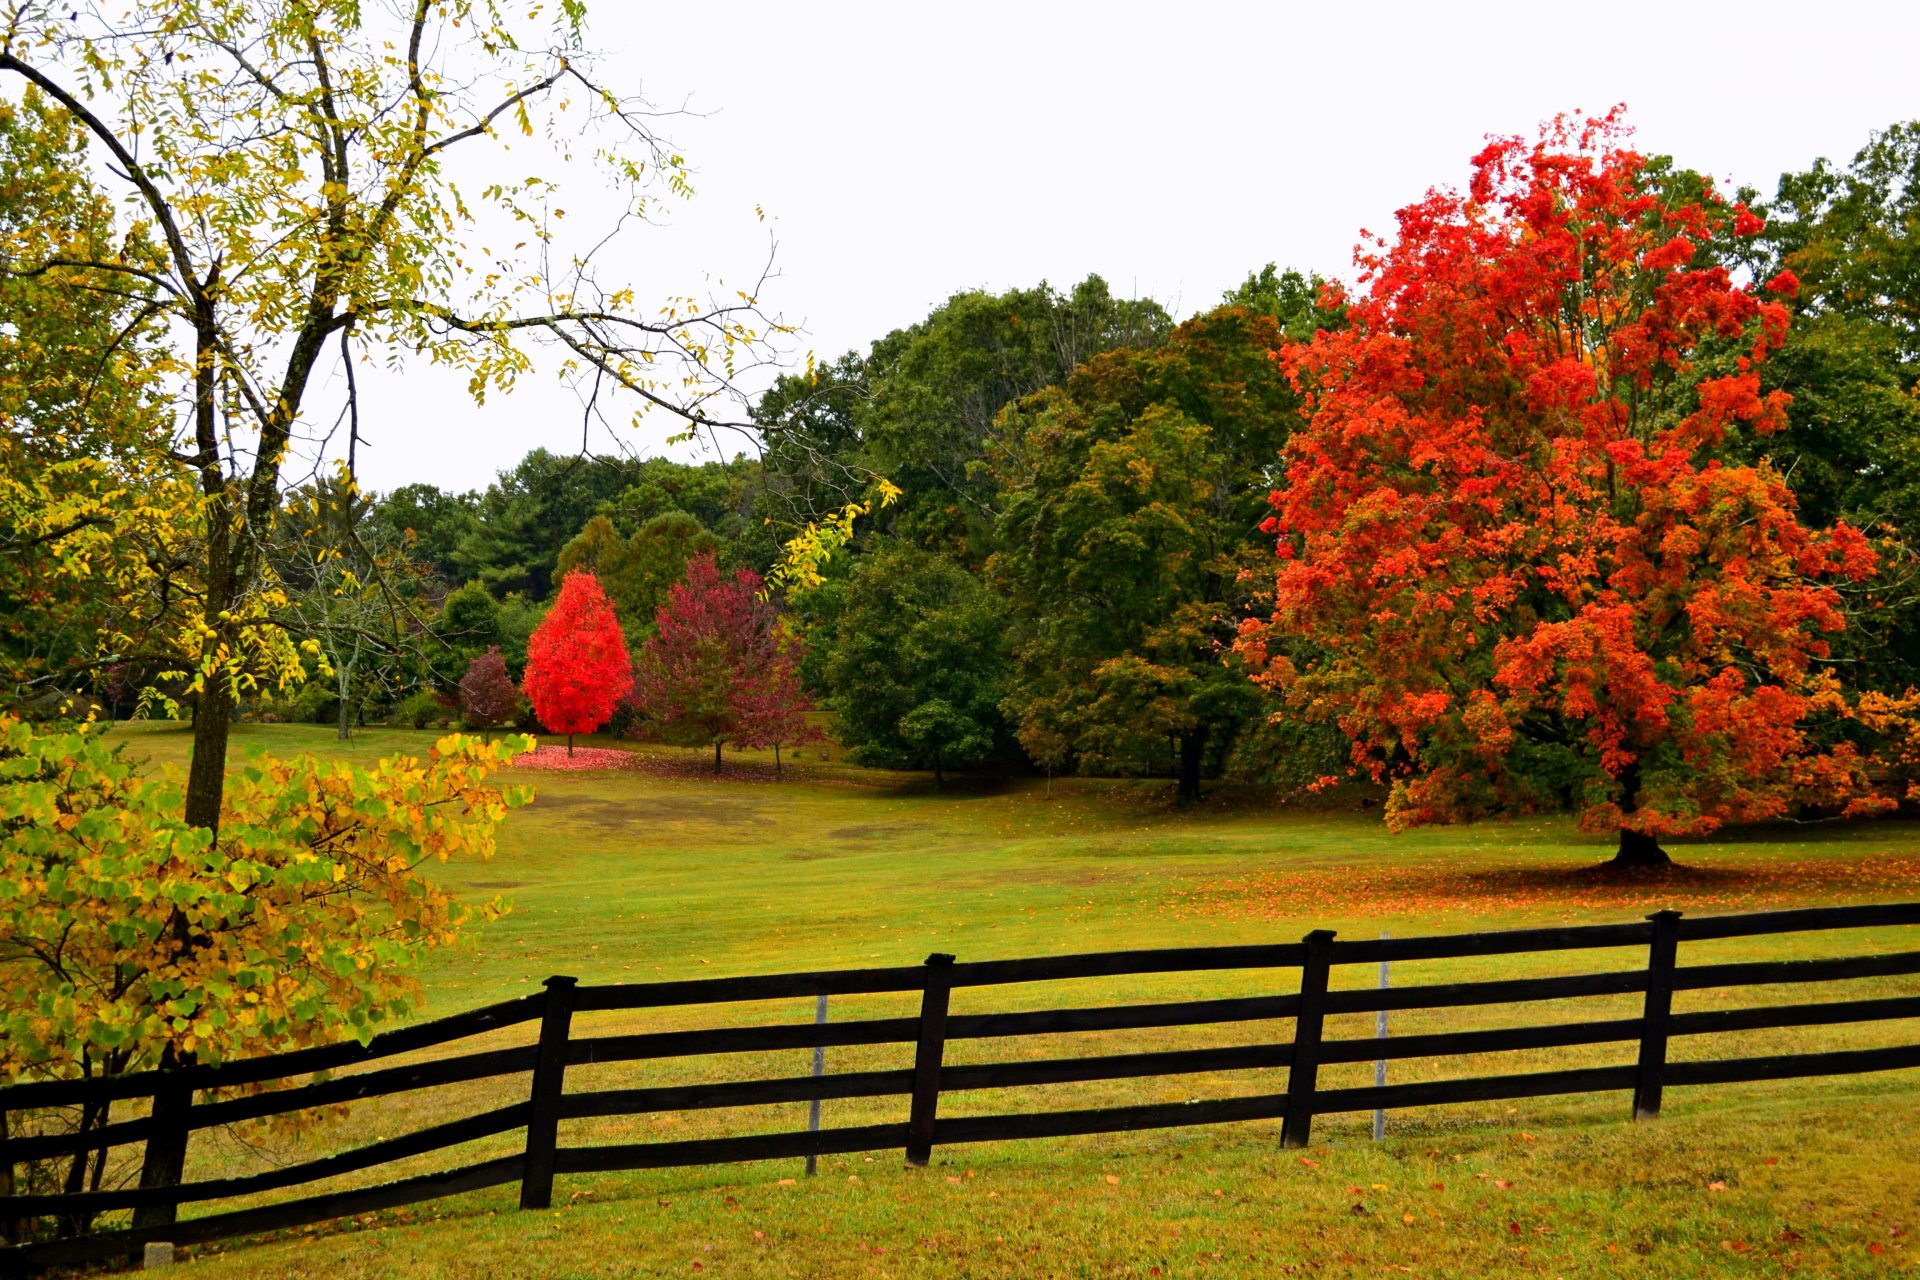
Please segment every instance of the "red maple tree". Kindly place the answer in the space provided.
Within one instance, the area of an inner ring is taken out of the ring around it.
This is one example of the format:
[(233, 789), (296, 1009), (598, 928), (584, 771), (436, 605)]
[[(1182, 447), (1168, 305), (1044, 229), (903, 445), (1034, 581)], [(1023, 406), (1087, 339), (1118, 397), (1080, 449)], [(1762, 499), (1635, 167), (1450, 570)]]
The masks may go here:
[(1298, 707), (1334, 717), (1350, 738), (1355, 768), (1393, 781), (1387, 819), (1396, 827), (1571, 804), (1588, 830), (1619, 832), (1619, 863), (1665, 865), (1658, 837), (1779, 815), (1800, 801), (1858, 795), (1860, 762), (1850, 746), (1818, 746), (1809, 724), (1842, 700), (1819, 660), (1845, 622), (1834, 583), (1869, 576), (1875, 557), (1857, 530), (1804, 528), (1784, 476), (1739, 445), (1783, 426), (1787, 396), (1762, 390), (1757, 367), (1782, 343), (1793, 280), (1785, 274), (1759, 288), (1741, 284), (1707, 250), (1759, 231), (1760, 218), (1632, 151), (1618, 110), (1603, 118), (1552, 121), (1537, 140), (1496, 139), (1475, 157), (1468, 191), (1437, 190), (1398, 214), (1399, 234), (1359, 252), (1365, 295), (1352, 303), (1352, 327), (1278, 353), (1306, 402), (1267, 529), (1279, 536), (1272, 616), (1243, 625), (1240, 649)]
[(474, 659), (459, 683), (459, 696), (464, 715), (469, 723), (482, 728), (484, 739), (490, 740), (490, 731), (508, 721), (517, 709), (520, 693), (507, 672), (500, 647), (494, 644), (483, 654)]
[(550, 732), (567, 734), (569, 756), (575, 734), (593, 732), (606, 723), (633, 683), (631, 658), (613, 609), (593, 573), (577, 570), (566, 577), (554, 605), (530, 637), (523, 687), (541, 724)]
[(656, 632), (645, 642), (636, 664), (632, 702), (668, 741), (713, 746), (715, 772), (722, 768), (722, 747), (777, 747), (804, 739), (808, 732), (805, 716), (810, 706), (798, 679), (798, 637), (782, 634), (777, 608), (760, 596), (761, 577), (746, 568), (724, 576), (711, 554), (700, 554), (689, 561), (683, 580), (670, 589), (667, 602), (656, 613)]

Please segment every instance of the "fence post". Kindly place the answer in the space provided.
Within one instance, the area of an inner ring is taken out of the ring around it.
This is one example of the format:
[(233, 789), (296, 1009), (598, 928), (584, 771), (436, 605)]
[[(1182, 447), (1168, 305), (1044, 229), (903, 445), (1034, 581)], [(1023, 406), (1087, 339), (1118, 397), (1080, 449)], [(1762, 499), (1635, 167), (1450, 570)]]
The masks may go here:
[(1316, 930), (1305, 935), (1306, 956), (1302, 966), (1296, 1026), (1282, 1130), (1282, 1146), (1289, 1149), (1308, 1146), (1329, 976), (1334, 931)]
[[(809, 1101), (808, 1133), (817, 1133), (821, 1127), (822, 1099), (817, 1095)], [(816, 1080), (823, 1079), (825, 1063), (825, 1044), (816, 1044), (813, 1048), (811, 1076)], [(815, 1026), (824, 1027), (828, 1020), (828, 995), (820, 992), (816, 998)], [(817, 1175), (818, 1154), (810, 1151), (805, 1158), (805, 1174), (810, 1177)]]
[[(190, 1134), (187, 1122), (193, 1094), (192, 1087), (164, 1081), (156, 1087), (151, 1112), (153, 1130), (145, 1144), (139, 1186), (143, 1190), (176, 1187), (183, 1181)], [(177, 1220), (178, 1203), (145, 1205), (135, 1210), (132, 1224), (135, 1228), (173, 1224)]]
[(521, 1209), (545, 1209), (551, 1206), (560, 1104), (562, 1096), (571, 1019), (576, 997), (577, 977), (555, 975), (545, 980), (546, 995), (535, 1067), (532, 1076), (530, 1110), (527, 1127), (520, 1204)]
[[(1373, 1113), (1373, 1140), (1384, 1141), (1386, 1111), (1378, 1106)], [(1376, 1027), (1376, 1038), (1383, 1041), (1388, 1038), (1389, 1017), (1387, 1009), (1383, 1008), (1377, 1012)], [(1382, 1057), (1375, 1062), (1375, 1087), (1383, 1090), (1387, 1083), (1387, 1059)], [(1383, 957), (1379, 962), (1378, 987), (1383, 992), (1389, 988), (1389, 961)], [(1383, 941), (1390, 937), (1389, 932), (1383, 931), (1381, 937)]]
[(916, 1052), (913, 1090), (904, 1163), (911, 1168), (923, 1168), (930, 1162), (938, 1100), (940, 1075), (951, 986), (951, 969), (955, 956), (944, 953), (935, 953), (927, 956), (925, 983)]
[(1647, 917), (1653, 925), (1633, 1107), (1635, 1120), (1657, 1119), (1660, 1112), (1677, 951), (1680, 911), (1664, 910)]

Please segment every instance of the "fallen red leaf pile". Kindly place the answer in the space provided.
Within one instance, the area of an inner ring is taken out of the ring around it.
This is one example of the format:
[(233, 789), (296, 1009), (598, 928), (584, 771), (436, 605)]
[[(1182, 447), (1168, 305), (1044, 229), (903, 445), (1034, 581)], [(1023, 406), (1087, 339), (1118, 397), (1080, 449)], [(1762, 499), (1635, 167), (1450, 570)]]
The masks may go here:
[(547, 744), (515, 757), (512, 762), (512, 767), (562, 771), (629, 769), (636, 767), (639, 758), (632, 752), (600, 748), (577, 747), (570, 754), (564, 744)]

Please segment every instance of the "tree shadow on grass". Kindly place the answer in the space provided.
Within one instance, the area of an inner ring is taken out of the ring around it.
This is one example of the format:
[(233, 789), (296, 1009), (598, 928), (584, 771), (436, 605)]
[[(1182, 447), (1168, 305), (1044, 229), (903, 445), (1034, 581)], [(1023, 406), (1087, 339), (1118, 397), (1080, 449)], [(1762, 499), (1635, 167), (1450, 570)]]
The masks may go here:
[(1662, 909), (1716, 912), (1759, 910), (1827, 902), (1920, 898), (1920, 855), (1884, 854), (1871, 856), (1792, 859), (1740, 856), (1652, 871), (1599, 865), (1513, 865), (1482, 868), (1424, 864), (1321, 866), (1256, 874), (1172, 891), (1168, 906), (1177, 914), (1272, 919), (1323, 919), (1334, 916), (1560, 914), (1573, 921), (1599, 912), (1644, 913)]

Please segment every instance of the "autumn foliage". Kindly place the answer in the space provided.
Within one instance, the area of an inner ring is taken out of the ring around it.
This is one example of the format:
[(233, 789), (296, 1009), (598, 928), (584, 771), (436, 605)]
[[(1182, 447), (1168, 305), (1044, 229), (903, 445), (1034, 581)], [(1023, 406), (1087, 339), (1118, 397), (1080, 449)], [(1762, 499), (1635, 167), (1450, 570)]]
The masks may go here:
[(555, 603), (530, 638), (523, 688), (541, 724), (551, 732), (572, 736), (592, 732), (605, 725), (632, 685), (632, 666), (622, 631), (611, 605), (593, 574), (578, 570), (565, 577)]
[(1496, 139), (1476, 157), (1467, 191), (1437, 190), (1399, 213), (1399, 234), (1359, 253), (1365, 292), (1352, 301), (1352, 326), (1278, 353), (1306, 404), (1267, 527), (1279, 540), (1271, 616), (1245, 625), (1239, 647), (1271, 689), (1345, 729), (1356, 769), (1392, 781), (1388, 820), (1397, 827), (1572, 803), (1588, 830), (1620, 831), (1623, 861), (1664, 862), (1657, 837), (1785, 814), (1804, 801), (1840, 803), (1861, 790), (1861, 760), (1848, 744), (1829, 745), (1813, 731), (1843, 703), (1821, 660), (1845, 622), (1836, 586), (1872, 575), (1876, 557), (1853, 527), (1805, 528), (1785, 477), (1743, 446), (1782, 427), (1788, 396), (1763, 390), (1759, 369), (1784, 339), (1788, 274), (1757, 287), (1740, 283), (1707, 250), (1759, 232), (1761, 220), (1700, 184), (1684, 184), (1631, 149), (1617, 113), (1601, 119), (1559, 119), (1535, 141)]
[(510, 679), (499, 645), (490, 645), (486, 652), (473, 660), (459, 683), (459, 694), (462, 711), (469, 725), (487, 732), (508, 722), (519, 706), (520, 691)]
[(760, 596), (760, 576), (743, 568), (730, 576), (722, 573), (712, 555), (702, 553), (689, 561), (685, 579), (670, 590), (667, 602), (657, 612), (655, 634), (645, 643), (636, 664), (632, 703), (667, 741), (713, 746), (715, 771), (721, 767), (722, 747), (759, 748), (791, 745), (813, 735), (805, 717), (810, 705), (798, 679), (799, 637), (786, 633), (774, 604)]
[(527, 794), (490, 785), (487, 779), (526, 739), (487, 746), (468, 736), (442, 739), (425, 758), (394, 756), (365, 769), (341, 761), (256, 756), (230, 778), (219, 833), (182, 821), (179, 778), (145, 772), (92, 729), (42, 730), (0, 715), (0, 811), (7, 815), (8, 838), (0, 844), (0, 957), (8, 961), (9, 980), (0, 991), (0, 1079), (114, 1075), (171, 1060), (211, 1062), (371, 1035), (381, 1023), (409, 1012), (420, 988), (408, 971), (428, 948), (451, 942), (472, 913), (419, 871), (425, 863), (492, 853), (497, 823)]

